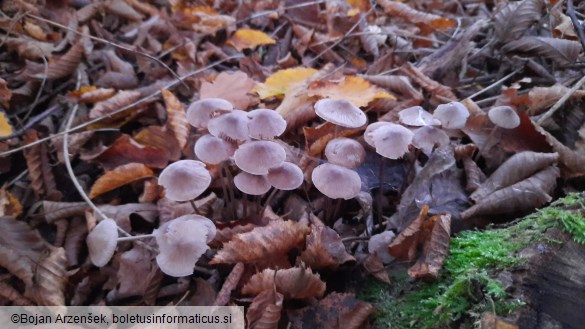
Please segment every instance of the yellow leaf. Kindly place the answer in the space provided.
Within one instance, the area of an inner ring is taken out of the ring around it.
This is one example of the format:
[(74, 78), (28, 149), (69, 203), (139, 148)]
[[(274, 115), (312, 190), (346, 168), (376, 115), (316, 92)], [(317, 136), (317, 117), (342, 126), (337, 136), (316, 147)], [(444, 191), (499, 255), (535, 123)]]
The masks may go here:
[(131, 163), (117, 167), (111, 171), (107, 171), (104, 175), (97, 179), (91, 189), (89, 197), (94, 198), (105, 193), (140, 179), (152, 176), (153, 172), (151, 169), (140, 163)]
[(347, 76), (339, 82), (326, 80), (313, 81), (309, 87), (308, 94), (310, 96), (318, 96), (322, 98), (341, 99), (347, 100), (354, 105), (360, 107), (365, 106), (374, 99), (379, 98), (386, 98), (395, 99), (395, 97), (378, 87), (372, 85), (367, 81), (359, 77), (351, 76)]
[(370, 9), (371, 5), (369, 1), (367, 0), (346, 0), (346, 1), (352, 8), (353, 9), (359, 11), (357, 12), (362, 12), (364, 13), (368, 11)]
[(252, 91), (257, 92), (261, 99), (262, 99), (285, 94), (292, 89), (293, 84), (304, 81), (318, 72), (317, 70), (310, 68), (297, 67), (278, 71), (266, 79), (265, 83), (257, 85)]
[(262, 32), (257, 30), (247, 29), (240, 29), (233, 34), (231, 38), (227, 41), (226, 45), (231, 45), (239, 51), (241, 51), (244, 49), (254, 48), (261, 45), (275, 44), (275, 40), (271, 38), (266, 34)]
[(17, 217), (21, 215), (23, 211), (22, 205), (19, 200), (11, 193), (4, 188), (0, 189), (0, 216), (6, 216)]
[(166, 125), (173, 133), (181, 149), (186, 145), (189, 132), (189, 125), (186, 116), (184, 107), (173, 93), (165, 89), (161, 90), (166, 107), (168, 117)]
[(13, 129), (9, 122), (5, 112), (4, 111), (0, 111), (0, 137), (11, 136), (9, 135), (13, 134)]

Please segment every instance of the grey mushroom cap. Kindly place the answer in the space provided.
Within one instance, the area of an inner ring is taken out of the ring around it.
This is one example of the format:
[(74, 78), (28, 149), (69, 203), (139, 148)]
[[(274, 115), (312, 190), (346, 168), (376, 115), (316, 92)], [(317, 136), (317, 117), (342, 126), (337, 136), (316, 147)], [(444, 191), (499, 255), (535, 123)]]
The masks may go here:
[(366, 143), (373, 147), (375, 147), (374, 142), (372, 138), (372, 133), (377, 129), (383, 126), (387, 125), (391, 125), (395, 123), (392, 123), (383, 121), (379, 121), (370, 124), (367, 126), (363, 136)]
[(268, 182), (274, 187), (281, 190), (293, 190), (297, 188), (302, 184), (304, 177), (303, 173), (300, 167), (292, 163), (288, 162), (283, 162), (280, 166), (276, 167), (270, 169), (267, 176)]
[(520, 118), (516, 112), (512, 107), (508, 106), (496, 106), (489, 110), (488, 114), (489, 120), (497, 126), (506, 129), (514, 129), (520, 125)]
[(357, 141), (353, 139), (343, 137), (332, 139), (326, 146), (324, 153), (327, 159), (331, 163), (341, 165), (350, 168), (355, 168), (361, 165), (365, 161), (366, 153), (364, 147)]
[(442, 104), (437, 107), (433, 113), (433, 116), (440, 121), (443, 128), (450, 129), (460, 129), (464, 128), (468, 118), (470, 115), (468, 110), (462, 103), (458, 102), (451, 102), (446, 104)]
[(398, 113), (400, 122), (407, 125), (412, 126), (417, 126), (436, 125), (440, 125), (441, 123), (440, 121), (434, 118), (432, 114), (426, 111), (420, 106), (416, 106), (408, 108), (402, 110)]
[(414, 135), (412, 141), (412, 145), (422, 150), (427, 155), (431, 154), (435, 146), (442, 147), (448, 145), (450, 140), (448, 135), (442, 130), (435, 127), (429, 126), (424, 126), (414, 131)]
[(197, 215), (185, 215), (168, 222), (153, 231), (153, 233), (159, 248), (159, 254), (156, 258), (157, 263), (163, 273), (171, 276), (178, 277), (187, 276), (193, 274), (193, 270), (195, 265), (198, 260), (208, 248), (207, 244), (215, 237), (216, 231), (215, 226), (212, 221), (205, 217)]
[(229, 159), (235, 152), (236, 148), (233, 144), (222, 139), (209, 134), (207, 134), (200, 137), (195, 144), (194, 149), (195, 154), (199, 160), (209, 164), (218, 164), (224, 161)]
[(282, 146), (275, 142), (271, 141), (252, 141), (241, 145), (234, 153), (234, 159), (237, 166), (242, 170), (251, 174), (258, 175), (263, 175), (268, 174), (268, 169), (281, 165), (284, 161), (286, 157), (286, 152)]
[(208, 123), (210, 119), (221, 114), (229, 112), (233, 110), (233, 105), (228, 101), (223, 99), (217, 98), (208, 98), (199, 100), (192, 103), (187, 110), (186, 117), (189, 123), (193, 126), (197, 128), (203, 129), (207, 129)]
[(357, 196), (361, 189), (361, 180), (359, 175), (354, 171), (345, 167), (329, 163), (318, 165), (312, 172), (312, 181), (316, 188), (322, 193), (330, 198), (335, 199), (341, 198), (347, 200), (351, 199)]
[(250, 119), (248, 123), (249, 135), (251, 138), (258, 139), (272, 139), (282, 134), (286, 129), (287, 123), (279, 113), (273, 110), (263, 109), (257, 109), (247, 113)]
[(350, 128), (356, 128), (364, 126), (367, 122), (367, 117), (363, 111), (346, 100), (338, 99), (321, 99), (315, 103), (315, 112), (322, 119), (340, 126)]
[(88, 235), (86, 241), (88, 247), (90, 260), (95, 266), (102, 267), (108, 263), (114, 254), (117, 244), (118, 235), (116, 222), (113, 219), (105, 218), (96, 225)]
[(250, 174), (246, 172), (239, 172), (234, 178), (234, 183), (237, 188), (244, 193), (251, 195), (262, 195), (269, 191), (271, 187), (266, 175), (256, 175)]
[(408, 152), (409, 146), (412, 142), (413, 134), (410, 130), (400, 125), (390, 123), (379, 127), (370, 133), (377, 153), (387, 158), (394, 159), (398, 159)]
[(209, 133), (214, 136), (231, 141), (245, 141), (249, 139), (249, 134), (248, 125), (249, 119), (246, 112), (239, 110), (233, 110), (231, 112), (214, 118), (209, 121), (208, 126)]
[(179, 160), (167, 166), (161, 173), (158, 179), (158, 183), (165, 188), (165, 196), (169, 199), (175, 201), (188, 201), (194, 199), (203, 193), (209, 186), (211, 182), (211, 177), (203, 162), (194, 160)]

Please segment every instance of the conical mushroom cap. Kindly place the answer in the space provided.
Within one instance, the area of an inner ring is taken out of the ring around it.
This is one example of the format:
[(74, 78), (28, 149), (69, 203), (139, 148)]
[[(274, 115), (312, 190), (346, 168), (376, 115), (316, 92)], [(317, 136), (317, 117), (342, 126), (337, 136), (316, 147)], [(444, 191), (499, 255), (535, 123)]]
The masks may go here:
[(236, 147), (232, 144), (218, 137), (208, 134), (207, 134), (200, 137), (195, 144), (194, 149), (195, 155), (202, 161), (209, 164), (218, 164), (224, 161), (229, 159), (234, 154)]
[(315, 103), (315, 111), (318, 116), (327, 121), (343, 127), (352, 128), (357, 128), (367, 124), (367, 117), (363, 111), (346, 100), (338, 99), (321, 99)]
[(263, 140), (268, 139), (272, 139), (282, 134), (286, 130), (287, 124), (283, 117), (277, 112), (273, 110), (261, 109), (249, 111), (248, 116), (250, 119), (248, 123), (249, 135), (251, 138)]
[(336, 199), (340, 198), (348, 200), (353, 198), (358, 195), (361, 189), (361, 180), (358, 174), (354, 171), (345, 167), (328, 163), (317, 166), (312, 173), (312, 181), (316, 188), (322, 193), (330, 198)]
[(258, 175), (263, 175), (267, 174), (269, 169), (281, 165), (284, 161), (286, 157), (286, 152), (282, 146), (275, 142), (271, 141), (252, 141), (241, 145), (234, 153), (234, 159), (237, 166), (242, 170), (251, 174)]
[(350, 168), (355, 168), (361, 165), (365, 160), (366, 152), (362, 145), (357, 141), (353, 139), (343, 137), (341, 138), (336, 138), (330, 141), (329, 142), (326, 147), (324, 153), (327, 159), (331, 163), (341, 165)]
[(520, 125), (520, 118), (516, 112), (512, 107), (508, 106), (497, 106), (489, 110), (488, 114), (489, 120), (497, 126), (506, 129), (514, 129)]
[(167, 166), (161, 173), (158, 179), (158, 183), (165, 188), (165, 196), (169, 199), (175, 201), (188, 201), (194, 199), (203, 193), (209, 186), (211, 182), (211, 177), (203, 162), (194, 160), (179, 160)]
[(433, 115), (426, 111), (420, 106), (416, 106), (408, 108), (402, 110), (398, 113), (400, 122), (407, 125), (412, 126), (416, 126), (437, 125), (442, 124), (437, 119), (433, 118)]
[(274, 187), (281, 190), (293, 190), (299, 187), (302, 183), (304, 178), (302, 170), (296, 165), (292, 163), (288, 162), (283, 162), (280, 166), (269, 169), (267, 177), (269, 183)]
[(271, 186), (267, 179), (266, 175), (256, 175), (250, 174), (246, 172), (241, 172), (234, 177), (234, 183), (237, 188), (244, 193), (252, 195), (261, 195), (265, 194), (269, 190)]
[(229, 112), (233, 110), (233, 105), (226, 100), (218, 98), (209, 98), (196, 101), (191, 104), (187, 110), (186, 117), (189, 123), (193, 126), (197, 128), (203, 129), (207, 129), (208, 124), (209, 120), (218, 115)]
[(215, 235), (215, 225), (208, 219), (202, 216), (196, 215), (185, 215), (170, 221), (153, 231), (153, 234), (159, 247), (159, 254), (156, 258), (157, 263), (163, 273), (171, 276), (178, 277), (187, 276), (193, 274), (193, 268), (198, 260), (208, 248), (207, 243), (213, 239)]
[(440, 121), (443, 128), (450, 129), (460, 129), (464, 128), (467, 120), (470, 114), (468, 110), (462, 103), (458, 102), (451, 102), (446, 104), (442, 104), (437, 107), (433, 113), (433, 116)]
[(113, 219), (105, 218), (96, 225), (88, 235), (86, 241), (88, 247), (90, 260), (96, 266), (101, 267), (106, 265), (112, 257), (116, 248), (118, 235), (116, 222)]

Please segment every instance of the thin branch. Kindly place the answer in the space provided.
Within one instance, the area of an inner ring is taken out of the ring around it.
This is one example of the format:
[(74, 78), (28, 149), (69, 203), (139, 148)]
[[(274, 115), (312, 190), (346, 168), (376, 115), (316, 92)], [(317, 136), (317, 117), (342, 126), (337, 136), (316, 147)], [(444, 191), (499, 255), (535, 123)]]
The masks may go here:
[(61, 108), (60, 104), (51, 107), (43, 112), (28, 120), (28, 121), (23, 127), (19, 129), (15, 132), (10, 135), (0, 137), (0, 142), (24, 135), (27, 130), (37, 123), (41, 121)]
[(79, 35), (84, 36), (96, 41), (110, 45), (114, 47), (128, 51), (147, 58), (153, 61), (162, 66), (171, 73), (173, 77), (183, 84), (186, 88), (190, 89), (191, 88), (182, 81), (179, 75), (172, 70), (169, 66), (162, 61), (156, 57), (148, 54), (123, 45), (118, 44), (102, 38), (83, 33), (69, 27), (47, 19), (31, 14), (27, 14), (27, 16), (46, 23), (72, 32)]
[[(9, 155), (39, 144), (52, 139), (84, 128), (128, 110), (149, 100), (158, 97), (161, 93), (160, 89), (158, 91), (139, 100), (133, 103), (106, 115), (94, 119), (81, 124), (74, 127), (41, 139), (37, 140), (34, 142), (0, 153), (0, 157), (8, 156)], [(240, 54), (238, 55), (232, 56), (215, 62), (207, 66), (189, 73), (179, 79), (172, 82), (161, 88), (162, 89), (168, 89), (174, 87), (178, 84), (191, 77), (216, 66), (233, 59), (241, 58), (244, 56)]]
[(536, 122), (537, 124), (541, 125), (547, 120), (569, 99), (575, 91), (581, 87), (585, 82), (585, 76), (583, 76), (580, 80), (559, 99), (549, 110), (540, 116)]
[(573, 0), (569, 0), (567, 6), (567, 13), (571, 20), (574, 27), (574, 29), (578, 36), (578, 38), (582, 46), (584, 51), (585, 51), (585, 34), (583, 30), (583, 27), (576, 16), (574, 7)]
[(472, 99), (495, 87), (506, 81), (508, 79), (517, 73), (523, 70), (523, 68), (518, 68), (512, 72), (497, 81), (477, 92), (466, 98), (471, 100)]

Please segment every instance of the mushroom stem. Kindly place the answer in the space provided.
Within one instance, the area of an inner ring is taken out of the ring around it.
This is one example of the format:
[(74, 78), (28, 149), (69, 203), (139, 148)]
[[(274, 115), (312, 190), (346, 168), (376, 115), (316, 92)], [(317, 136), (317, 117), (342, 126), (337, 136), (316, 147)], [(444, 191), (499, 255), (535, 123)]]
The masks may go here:
[(278, 189), (274, 188), (272, 188), (272, 190), (268, 196), (259, 214), (260, 214), (261, 218), (262, 217), (267, 207), (270, 203), (271, 200), (278, 191)]
[(190, 203), (194, 211), (194, 213), (200, 215), (200, 214), (194, 201), (195, 200), (189, 200)]
[(380, 162), (379, 175), (379, 184), (376, 203), (377, 216), (380, 224), (383, 221), (382, 208), (383, 191), (383, 187), (384, 179), (383, 179), (385, 163), (385, 157), (382, 157)]
[(338, 199), (335, 199), (333, 211), (331, 214), (331, 218), (330, 219), (334, 222), (335, 222), (337, 218), (336, 219), (337, 213), (338, 213), (341, 206), (341, 198), (336, 198)]
[[(224, 199), (226, 203), (226, 207), (231, 216), (233, 220), (237, 219), (237, 214), (236, 210), (234, 206), (235, 199), (235, 195), (232, 186), (233, 181), (233, 177), (225, 161), (220, 164), (220, 171), (222, 178), (221, 183), (222, 181), (222, 187), (227, 191), (224, 195)], [(227, 184), (225, 184), (223, 177), (227, 178)], [(225, 172), (225, 176), (223, 176), (224, 174)]]
[(117, 242), (125, 242), (139, 240), (154, 237), (154, 235), (152, 234), (146, 234), (144, 235), (137, 235), (133, 236), (121, 237), (117, 239)]

